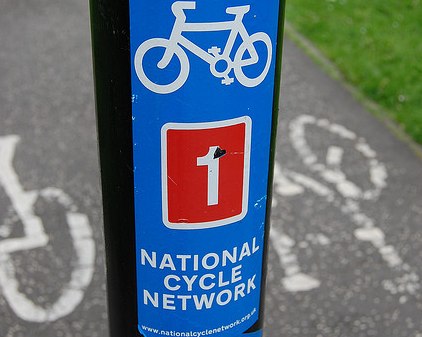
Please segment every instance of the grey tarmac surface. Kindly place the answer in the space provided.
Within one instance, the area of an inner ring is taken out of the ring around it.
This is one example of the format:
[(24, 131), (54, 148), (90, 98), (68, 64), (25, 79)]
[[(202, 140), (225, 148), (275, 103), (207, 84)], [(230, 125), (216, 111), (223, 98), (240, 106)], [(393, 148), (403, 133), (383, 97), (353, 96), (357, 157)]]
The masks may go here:
[[(422, 269), (422, 163), (407, 146), (396, 139), (385, 126), (363, 109), (340, 84), (330, 79), (291, 42), (286, 40), (277, 157), (266, 307), (266, 336), (335, 337), (339, 336), (422, 337), (420, 281)], [(36, 2), (0, 1), (0, 337), (84, 337), (107, 336), (104, 265), (104, 249), (101, 230), (101, 207), (99, 189), (87, 2), (40, 0)], [(32, 222), (31, 241), (21, 240), (27, 233), (28, 213)], [(35, 191), (37, 197), (31, 197), (30, 191)], [(18, 204), (29, 206), (19, 210)]]

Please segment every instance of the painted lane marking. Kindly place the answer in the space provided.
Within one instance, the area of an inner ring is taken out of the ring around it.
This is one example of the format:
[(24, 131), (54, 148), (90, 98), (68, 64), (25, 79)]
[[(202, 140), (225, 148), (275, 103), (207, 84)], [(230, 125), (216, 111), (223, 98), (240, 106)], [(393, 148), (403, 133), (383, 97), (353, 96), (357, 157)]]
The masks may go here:
[[(384, 165), (375, 159), (376, 152), (369, 147), (364, 138), (359, 138), (355, 133), (340, 125), (332, 123), (325, 119), (318, 119), (313, 116), (307, 115), (302, 115), (290, 122), (289, 126), (290, 130), (290, 140), (293, 147), (299, 155), (303, 162), (311, 171), (319, 174), (326, 182), (335, 184), (338, 191), (343, 197), (348, 198), (364, 200), (376, 200), (379, 196), (381, 192), (386, 186), (387, 173)], [(374, 187), (364, 190), (359, 187), (353, 182), (348, 180), (344, 173), (339, 170), (331, 169), (327, 163), (319, 163), (317, 157), (313, 152), (306, 140), (306, 126), (311, 125), (316, 126), (345, 140), (354, 141), (354, 147), (362, 156), (368, 165), (370, 174), (370, 180)]]
[(339, 169), (340, 165), (342, 162), (344, 151), (341, 147), (335, 146), (330, 146), (328, 149), (327, 154), (326, 161), (329, 166), (334, 168)]
[(48, 244), (48, 238), (45, 234), (41, 219), (32, 213), (32, 206), (38, 197), (38, 192), (34, 191), (25, 192), (20, 184), (19, 179), (12, 165), (13, 158), (16, 146), (19, 141), (19, 136), (11, 135), (13, 136), (0, 137), (0, 184), (5, 190), (11, 201), (12, 205), (18, 216), (24, 224), (24, 237), (17, 239), (11, 239), (0, 242), (0, 254), (5, 254), (20, 250), (32, 249), (44, 246)]
[[(275, 162), (274, 179), (274, 191), (280, 196), (289, 197), (301, 194), (308, 190), (332, 204), (348, 217), (355, 226), (354, 235), (357, 240), (367, 242), (373, 245), (391, 270), (395, 272), (398, 276), (392, 280), (383, 280), (383, 288), (392, 294), (406, 294), (419, 298), (418, 292), (420, 288), (419, 277), (408, 264), (403, 261), (395, 247), (386, 243), (384, 232), (376, 225), (374, 220), (362, 212), (359, 201), (376, 201), (387, 184), (387, 171), (384, 165), (376, 159), (377, 153), (366, 143), (365, 139), (359, 137), (353, 132), (341, 125), (332, 123), (325, 119), (320, 119), (307, 115), (302, 115), (290, 122), (290, 139), (294, 148), (301, 158), (303, 163), (313, 172), (317, 173), (324, 182), (322, 183), (310, 177), (297, 172), (281, 169), (279, 164)], [(354, 142), (354, 149), (361, 154), (369, 168), (369, 178), (373, 186), (372, 188), (363, 189), (347, 179), (346, 174), (341, 170), (341, 166), (344, 154), (344, 149), (338, 146), (330, 146), (327, 151), (325, 163), (319, 163), (318, 158), (306, 141), (306, 129), (307, 125), (313, 125), (349, 141)], [(280, 238), (281, 234), (276, 229), (271, 236), (272, 243), (280, 259), (281, 265), (285, 270), (287, 278), (289, 277), (282, 259), (285, 249)], [(304, 290), (297, 290), (293, 287), (285, 286), (286, 290), (295, 292)], [(400, 302), (405, 304), (407, 297), (402, 295)], [(290, 239), (290, 250), (295, 244), (294, 240)], [(300, 271), (300, 266), (296, 265), (296, 270)], [(277, 205), (276, 197), (272, 204)]]
[[(40, 323), (54, 321), (71, 313), (81, 303), (86, 289), (92, 281), (94, 271), (95, 253), (95, 244), (91, 227), (87, 216), (79, 212), (76, 206), (70, 197), (60, 189), (50, 187), (36, 191), (25, 191), (19, 181), (18, 176), (13, 167), (14, 152), (21, 137), (14, 135), (0, 137), (0, 184), (4, 189), (11, 202), (12, 206), (23, 225), (24, 237), (0, 240), (0, 286), (1, 292), (11, 308), (19, 318), (27, 321)], [(48, 246), (49, 238), (45, 231), (42, 220), (34, 213), (33, 206), (40, 196), (48, 202), (56, 202), (63, 206), (66, 211), (66, 218), (76, 254), (76, 261), (73, 267), (69, 283), (63, 287), (61, 295), (56, 302), (45, 307), (36, 304), (20, 291), (19, 283), (16, 277), (16, 271), (10, 255), (15, 252), (31, 250)], [(3, 237), (7, 237), (10, 230), (3, 230)], [(5, 228), (11, 227), (9, 223)]]
[[(271, 242), (278, 256), (281, 266), (285, 272), (285, 276), (282, 280), (282, 283), (285, 289), (290, 292), (295, 292), (308, 291), (320, 287), (320, 281), (313, 277), (302, 272), (296, 255), (292, 252), (292, 248), (296, 245), (295, 241), (288, 236), (284, 234), (276, 226), (272, 226), (270, 233)], [(293, 182), (282, 173), (279, 163), (275, 162), (274, 171), (274, 188), (277, 194), (285, 196), (292, 196), (300, 194), (304, 192), (304, 187), (298, 184)]]
[(298, 262), (297, 256), (291, 250), (295, 243), (290, 237), (280, 232), (277, 228), (273, 226), (270, 232), (270, 235), (273, 246), (277, 253), (281, 266), (284, 270), (285, 276), (282, 280), (282, 284), (285, 289), (290, 292), (297, 292), (308, 291), (320, 287), (320, 281), (313, 277), (302, 272)]

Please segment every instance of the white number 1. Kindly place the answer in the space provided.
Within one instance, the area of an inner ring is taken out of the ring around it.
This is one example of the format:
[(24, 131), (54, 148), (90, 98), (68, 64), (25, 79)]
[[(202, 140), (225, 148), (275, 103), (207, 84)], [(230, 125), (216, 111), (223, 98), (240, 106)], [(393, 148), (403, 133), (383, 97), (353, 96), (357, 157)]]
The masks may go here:
[(224, 151), (219, 155), (217, 154), (219, 147), (217, 146), (210, 146), (208, 152), (205, 156), (197, 158), (197, 166), (208, 166), (208, 198), (207, 205), (209, 206), (218, 204), (218, 193), (219, 171), (219, 159), (222, 157), (220, 156), (226, 152)]

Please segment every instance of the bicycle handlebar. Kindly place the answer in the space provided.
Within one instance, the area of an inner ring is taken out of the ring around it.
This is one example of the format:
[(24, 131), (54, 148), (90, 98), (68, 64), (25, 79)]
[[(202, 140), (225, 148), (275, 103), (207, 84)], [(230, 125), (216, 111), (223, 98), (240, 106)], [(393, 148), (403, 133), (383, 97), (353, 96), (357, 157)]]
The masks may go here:
[(188, 9), (195, 9), (196, 7), (196, 2), (194, 1), (176, 1), (178, 2), (174, 2), (171, 7), (173, 13), (176, 15), (176, 11), (178, 13), (183, 13), (183, 10)]
[(250, 9), (250, 5), (246, 5), (242, 6), (229, 7), (226, 9), (226, 13), (229, 14), (238, 15), (242, 14), (246, 14)]

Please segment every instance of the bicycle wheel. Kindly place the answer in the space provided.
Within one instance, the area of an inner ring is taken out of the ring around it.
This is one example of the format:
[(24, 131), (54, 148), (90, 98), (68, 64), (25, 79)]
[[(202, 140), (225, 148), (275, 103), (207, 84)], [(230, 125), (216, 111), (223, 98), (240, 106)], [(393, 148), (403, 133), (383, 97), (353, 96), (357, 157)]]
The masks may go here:
[[(145, 87), (154, 92), (160, 94), (166, 94), (171, 93), (179, 89), (185, 82), (189, 74), (190, 67), (188, 58), (184, 50), (177, 45), (174, 49), (174, 54), (179, 62), (180, 64), (180, 70), (175, 71), (169, 67), (173, 62), (174, 56), (167, 66), (163, 69), (158, 67), (158, 63), (161, 59), (164, 52), (170, 46), (170, 42), (168, 39), (158, 38), (153, 38), (142, 43), (138, 48), (136, 52), (134, 61), (136, 73), (139, 79)], [(164, 50), (159, 58), (155, 60), (152, 66), (148, 62), (148, 71), (149, 75), (146, 74), (144, 60), (146, 54), (156, 48), (160, 48)], [(170, 78), (173, 74), (178, 72), (176, 79)], [(159, 83), (160, 79), (162, 81), (170, 81), (170, 83)], [(151, 80), (150, 78), (154, 74), (157, 79)]]
[[(234, 70), (236, 77), (241, 84), (247, 87), (254, 87), (260, 84), (265, 78), (268, 73), (272, 56), (272, 46), (271, 41), (268, 35), (262, 32), (258, 32), (250, 36), (249, 40), (243, 41), (236, 53), (234, 59)], [(265, 65), (261, 71), (262, 62), (259, 62), (260, 57), (259, 53), (263, 48), (256, 48), (260, 43), (264, 43), (267, 52)], [(256, 61), (254, 63), (252, 54), (258, 53)], [(244, 60), (245, 53), (247, 50), (250, 55)], [(253, 51), (249, 51), (248, 47), (252, 45), (255, 50)], [(244, 74), (244, 69), (248, 71), (248, 75)]]

